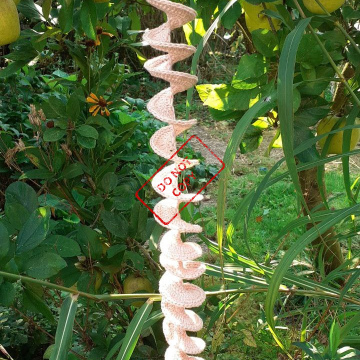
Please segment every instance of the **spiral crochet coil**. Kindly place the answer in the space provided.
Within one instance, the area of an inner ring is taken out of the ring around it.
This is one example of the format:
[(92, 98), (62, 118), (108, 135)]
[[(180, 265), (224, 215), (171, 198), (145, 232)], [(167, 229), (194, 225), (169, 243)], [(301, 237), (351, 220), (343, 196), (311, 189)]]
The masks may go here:
[[(192, 46), (171, 43), (171, 32), (196, 18), (196, 12), (192, 9), (180, 4), (165, 0), (146, 0), (149, 4), (166, 13), (167, 21), (156, 29), (146, 30), (143, 39), (147, 43), (155, 49), (165, 53), (146, 62), (145, 67), (152, 76), (162, 79), (170, 83), (170, 87), (163, 90), (150, 100), (147, 107), (154, 117), (168, 124), (159, 130), (151, 137), (150, 144), (155, 153), (167, 160), (171, 158), (172, 164), (165, 167), (152, 179), (152, 187), (165, 198), (154, 207), (155, 219), (168, 230), (161, 239), (160, 244), (161, 253), (160, 262), (166, 271), (160, 281), (159, 288), (162, 298), (161, 306), (165, 317), (163, 324), (163, 331), (169, 346), (165, 354), (165, 360), (204, 360), (190, 355), (198, 355), (205, 349), (205, 343), (202, 339), (188, 336), (187, 331), (196, 332), (202, 329), (203, 325), (202, 319), (193, 311), (188, 309), (200, 306), (205, 300), (205, 292), (197, 286), (183, 281), (196, 279), (205, 272), (205, 265), (195, 260), (203, 254), (199, 244), (181, 241), (181, 233), (199, 233), (203, 230), (200, 226), (185, 222), (181, 218), (178, 210), (180, 203), (200, 201), (204, 198), (200, 195), (175, 192), (178, 187), (178, 169), (190, 168), (198, 164), (198, 160), (186, 160), (176, 156), (172, 157), (176, 150), (176, 136), (196, 124), (196, 120), (192, 119), (187, 121), (177, 120), (173, 104), (175, 94), (185, 91), (197, 83), (197, 77), (189, 74), (178, 72), (172, 69), (174, 64), (191, 56), (197, 50)], [(159, 186), (165, 178), (169, 178), (170, 187)]]

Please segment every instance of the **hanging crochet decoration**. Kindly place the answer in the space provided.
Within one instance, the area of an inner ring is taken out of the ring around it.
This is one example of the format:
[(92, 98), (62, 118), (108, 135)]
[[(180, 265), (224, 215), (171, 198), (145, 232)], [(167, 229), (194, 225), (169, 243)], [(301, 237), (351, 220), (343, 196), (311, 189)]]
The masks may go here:
[[(162, 296), (161, 306), (164, 316), (163, 329), (166, 340), (169, 346), (165, 354), (165, 360), (204, 360), (190, 355), (198, 355), (205, 350), (205, 343), (202, 339), (188, 336), (187, 331), (194, 332), (200, 331), (203, 326), (203, 321), (195, 312), (188, 309), (201, 306), (206, 297), (205, 292), (196, 285), (183, 281), (199, 278), (205, 271), (205, 265), (195, 260), (202, 255), (202, 249), (198, 244), (190, 242), (182, 242), (181, 233), (199, 233), (203, 230), (200, 226), (188, 223), (182, 220), (179, 213), (179, 204), (187, 202), (197, 202), (202, 200), (202, 195), (178, 193), (174, 192), (178, 187), (178, 181), (174, 167), (184, 164), (189, 168), (199, 164), (199, 160), (186, 160), (173, 155), (176, 151), (176, 136), (196, 124), (196, 120), (181, 121), (176, 119), (173, 103), (175, 94), (182, 92), (194, 86), (197, 82), (197, 77), (189, 74), (179, 72), (172, 69), (174, 64), (193, 55), (196, 49), (192, 46), (171, 43), (171, 32), (196, 18), (196, 11), (186, 6), (166, 0), (146, 0), (149, 4), (166, 13), (167, 21), (156, 29), (146, 30), (143, 39), (145, 43), (166, 54), (147, 61), (144, 66), (151, 75), (169, 82), (170, 86), (153, 97), (149, 102), (147, 108), (156, 118), (168, 124), (159, 130), (151, 137), (150, 144), (155, 153), (174, 163), (163, 168), (152, 180), (152, 187), (165, 198), (155, 205), (154, 212), (156, 221), (169, 230), (161, 237), (160, 246), (161, 251), (160, 262), (166, 271), (159, 282), (159, 290)], [(171, 186), (164, 191), (160, 191), (160, 184), (163, 179), (172, 176)]]

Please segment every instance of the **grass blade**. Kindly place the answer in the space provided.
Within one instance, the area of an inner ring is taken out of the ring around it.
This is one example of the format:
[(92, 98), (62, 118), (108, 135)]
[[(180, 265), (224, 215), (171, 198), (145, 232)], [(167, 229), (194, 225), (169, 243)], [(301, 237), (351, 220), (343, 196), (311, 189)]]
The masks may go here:
[(50, 358), (50, 360), (67, 360), (68, 356), (68, 352), (70, 348), (71, 344), (71, 340), (76, 312), (77, 308), (77, 301), (78, 295), (69, 295), (65, 300), (62, 305), (60, 313), (59, 321), (56, 332), (55, 339), (55, 346)]
[(342, 210), (335, 215), (329, 215), (327, 219), (323, 221), (315, 227), (312, 228), (302, 235), (290, 248), (286, 253), (275, 270), (269, 284), (269, 290), (266, 298), (265, 307), (265, 312), (269, 327), (276, 341), (281, 344), (280, 340), (276, 334), (274, 318), (274, 307), (278, 294), (278, 289), (293, 261), (300, 252), (321, 234), (322, 234), (328, 229), (356, 212), (360, 210), (360, 203), (351, 207)]
[(232, 134), (225, 152), (224, 158), (225, 168), (220, 175), (217, 206), (217, 238), (219, 249), (220, 261), (222, 265), (222, 250), (224, 229), (227, 186), (227, 182), (233, 165), (234, 160), (243, 136), (246, 130), (254, 118), (262, 115), (273, 108), (276, 98), (276, 93), (272, 93), (269, 97), (263, 98), (251, 107), (238, 122)]
[(293, 31), (286, 38), (279, 62), (278, 89), (278, 109), (281, 126), (281, 134), (285, 158), (290, 175), (294, 184), (295, 189), (301, 200), (304, 204), (306, 206), (302, 193), (297, 173), (293, 147), (294, 141), (294, 118), (293, 95), (293, 84), (295, 69), (296, 57), (299, 45), (304, 33), (305, 29), (309, 25), (311, 18), (301, 20)]
[(134, 350), (142, 330), (143, 326), (147, 319), (153, 307), (153, 303), (150, 298), (138, 311), (130, 323), (125, 335), (125, 337), (123, 341), (122, 346), (116, 360), (129, 360)]

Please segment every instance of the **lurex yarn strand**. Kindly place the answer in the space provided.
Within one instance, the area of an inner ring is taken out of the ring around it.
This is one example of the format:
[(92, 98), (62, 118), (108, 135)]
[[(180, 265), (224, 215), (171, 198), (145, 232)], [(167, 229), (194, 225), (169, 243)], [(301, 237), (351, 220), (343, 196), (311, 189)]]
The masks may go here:
[[(197, 286), (183, 281), (196, 279), (205, 272), (205, 264), (194, 260), (201, 256), (202, 252), (201, 248), (198, 244), (181, 240), (181, 233), (199, 233), (203, 230), (200, 226), (185, 222), (181, 218), (179, 212), (179, 203), (201, 201), (203, 196), (194, 194), (184, 194), (179, 191), (178, 177), (181, 171), (198, 164), (198, 160), (186, 160), (174, 155), (171, 164), (162, 169), (152, 180), (152, 187), (165, 198), (154, 207), (155, 219), (168, 230), (162, 237), (160, 241), (161, 256), (159, 261), (166, 271), (160, 281), (159, 288), (162, 298), (161, 306), (165, 318), (163, 324), (164, 334), (169, 346), (165, 354), (165, 360), (204, 360), (190, 355), (198, 355), (205, 349), (205, 343), (202, 339), (188, 336), (187, 331), (196, 332), (202, 329), (203, 325), (202, 319), (193, 311), (188, 309), (200, 306), (205, 300), (205, 292)], [(147, 108), (156, 118), (168, 124), (159, 130), (151, 137), (150, 144), (155, 153), (168, 160), (176, 151), (176, 136), (196, 124), (196, 120), (181, 121), (176, 119), (175, 112), (173, 105), (174, 95), (184, 91), (193, 86), (197, 83), (197, 77), (189, 74), (178, 72), (172, 69), (174, 64), (192, 55), (196, 49), (192, 46), (171, 43), (171, 31), (195, 19), (197, 14), (194, 10), (183, 5), (166, 0), (146, 0), (149, 4), (166, 13), (167, 21), (156, 29), (146, 30), (143, 39), (148, 45), (166, 54), (147, 61), (145, 67), (151, 75), (169, 82), (170, 86), (153, 97), (149, 102)], [(164, 225), (159, 219), (168, 224)], [(165, 187), (164, 178), (167, 182)]]

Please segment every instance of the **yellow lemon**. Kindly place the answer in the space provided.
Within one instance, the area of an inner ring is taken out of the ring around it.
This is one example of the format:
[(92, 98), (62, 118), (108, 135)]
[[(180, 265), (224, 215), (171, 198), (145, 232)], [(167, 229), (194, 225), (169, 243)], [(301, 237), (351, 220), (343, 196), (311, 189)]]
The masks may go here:
[[(146, 278), (132, 274), (126, 278), (123, 284), (123, 289), (125, 294), (132, 294), (140, 292), (147, 293), (153, 293), (154, 291), (153, 287), (150, 281)], [(131, 304), (132, 306), (137, 307), (141, 307), (144, 303), (143, 299), (139, 301), (136, 301)]]
[[(327, 117), (320, 121), (317, 128), (317, 134), (320, 135), (330, 132), (333, 128), (337, 122), (341, 121), (339, 128), (346, 126), (346, 120), (341, 120), (336, 117)], [(334, 134), (331, 139), (329, 147), (327, 153), (330, 154), (342, 154), (343, 136), (343, 130)], [(352, 129), (350, 145), (350, 150), (354, 150), (360, 138), (360, 128)], [(320, 147), (323, 148), (325, 144), (327, 137), (323, 137), (319, 142)], [(359, 124), (358, 120), (355, 124)]]
[(20, 35), (20, 25), (19, 18), (16, 6), (13, 0), (1, 0), (0, 3), (0, 46), (6, 45), (16, 41)]
[[(340, 8), (345, 2), (345, 0), (320, 0), (320, 2), (329, 13), (330, 13)], [(325, 14), (325, 13), (315, 0), (303, 0), (305, 7), (311, 12), (315, 14)]]
[(18, 5), (19, 4), (21, 0), (13, 0), (16, 5)]
[[(267, 16), (261, 13), (264, 9), (262, 5), (253, 5), (245, 1), (244, 0), (242, 4), (245, 14), (245, 19), (247, 27), (250, 32), (254, 31), (258, 29), (263, 29), (272, 30)], [(271, 3), (265, 3), (268, 10), (276, 11), (275, 4), (282, 4), (282, 1), (278, 1)], [(277, 19), (271, 18), (271, 20), (274, 26), (275, 30), (279, 30), (281, 21)]]

